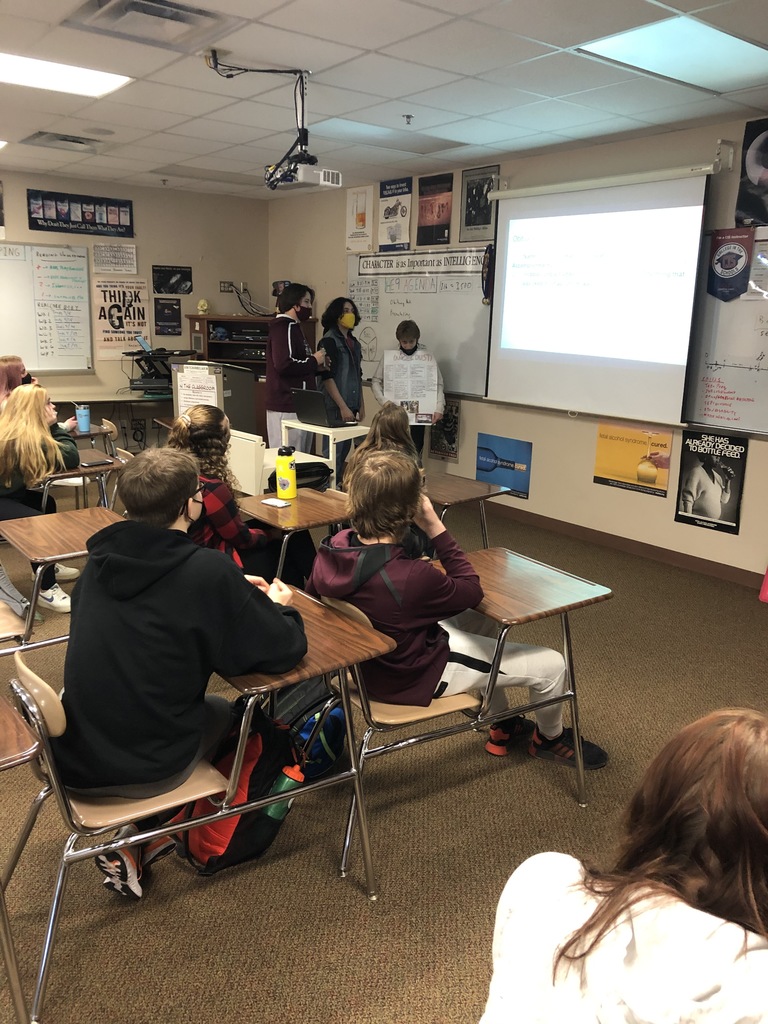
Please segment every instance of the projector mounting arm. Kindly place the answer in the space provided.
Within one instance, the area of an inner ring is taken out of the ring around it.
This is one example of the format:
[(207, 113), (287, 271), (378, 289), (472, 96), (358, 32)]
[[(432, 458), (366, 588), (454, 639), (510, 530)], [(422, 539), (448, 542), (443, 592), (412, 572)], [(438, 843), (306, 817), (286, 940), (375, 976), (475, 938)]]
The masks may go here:
[(294, 94), (294, 105), (297, 137), (287, 152), (274, 164), (265, 166), (265, 185), (274, 191), (280, 184), (294, 181), (297, 169), (299, 164), (314, 165), (319, 161), (308, 150), (308, 130), (305, 125), (305, 100), (307, 81), (310, 71), (298, 69), (251, 68), (226, 64), (218, 60), (217, 50), (209, 50), (205, 57), (207, 66), (224, 78), (231, 78), (248, 73), (283, 75), (291, 75), (295, 77)]

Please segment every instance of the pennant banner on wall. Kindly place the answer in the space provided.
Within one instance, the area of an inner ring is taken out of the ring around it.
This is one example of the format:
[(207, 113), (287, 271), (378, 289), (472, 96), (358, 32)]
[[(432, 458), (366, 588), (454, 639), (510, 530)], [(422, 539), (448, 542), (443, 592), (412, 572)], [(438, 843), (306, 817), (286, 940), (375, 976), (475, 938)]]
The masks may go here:
[(707, 288), (708, 293), (723, 301), (729, 301), (745, 293), (749, 284), (754, 236), (754, 228), (731, 228), (712, 231)]

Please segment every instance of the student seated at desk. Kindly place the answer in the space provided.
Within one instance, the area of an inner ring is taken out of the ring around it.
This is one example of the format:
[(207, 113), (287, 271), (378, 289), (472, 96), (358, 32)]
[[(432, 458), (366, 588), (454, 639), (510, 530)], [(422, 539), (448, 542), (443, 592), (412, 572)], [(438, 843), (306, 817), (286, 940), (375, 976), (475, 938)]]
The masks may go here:
[[(369, 695), (387, 703), (428, 706), (434, 697), (484, 689), (495, 649), (494, 626), (474, 609), (484, 596), (477, 574), (436, 514), (421, 485), (421, 474), (412, 459), (399, 451), (373, 452), (355, 461), (347, 482), (351, 529), (342, 531), (321, 544), (307, 589), (310, 594), (346, 600), (365, 612), (375, 628), (397, 641), (396, 651), (366, 663), (363, 672)], [(528, 686), (531, 701), (563, 694), (565, 687), (565, 665), (562, 655), (550, 649), (507, 642), (490, 712), (500, 718), (508, 707), (503, 687)], [(515, 741), (527, 740), (530, 756), (575, 767), (572, 729), (562, 727), (562, 703), (537, 710), (535, 724), (519, 714), (494, 723), (485, 749), (490, 753), (504, 756)], [(411, 521), (424, 530), (444, 568), (444, 573), (427, 561), (410, 558), (402, 543)], [(583, 740), (584, 765), (591, 770), (606, 765), (608, 754), (595, 744)]]
[[(227, 554), (246, 572), (263, 577), (270, 581), (274, 578), (281, 550), (282, 534), (252, 520), (244, 524), (233, 493), (239, 489), (229, 467), (227, 457), (230, 440), (229, 418), (218, 407), (207, 405), (197, 405), (191, 407), (174, 421), (168, 440), (168, 447), (190, 452), (198, 460), (203, 508), (202, 514), (190, 530), (190, 537), (202, 547), (214, 548)], [(302, 588), (311, 570), (315, 555), (314, 544), (308, 531), (301, 531), (291, 538), (287, 548), (282, 577), (285, 582)]]
[[(95, 534), (88, 543), (90, 557), (73, 594), (72, 623), (64, 674), (67, 729), (53, 744), (64, 784), (92, 795), (139, 797), (163, 793), (185, 781), (199, 760), (212, 754), (231, 727), (231, 705), (221, 697), (205, 695), (211, 673), (226, 675), (288, 671), (305, 655), (307, 646), (300, 614), (290, 606), (293, 594), (283, 583), (245, 577), (229, 558), (194, 544), (186, 533), (202, 511), (197, 464), (190, 454), (167, 448), (143, 450), (120, 471), (118, 493), (127, 510), (128, 521), (113, 524)], [(142, 896), (141, 870), (174, 847), (167, 837), (145, 848), (131, 847), (97, 857), (108, 890), (136, 899)], [(133, 834), (131, 825), (119, 837)], [(160, 823), (144, 821), (143, 828)]]
[(618, 860), (606, 871), (597, 870), (564, 853), (540, 853), (525, 861), (508, 880), (497, 909), (493, 947), (494, 974), (482, 1024), (530, 1024), (614, 1022), (624, 1024), (760, 1024), (768, 1019), (768, 717), (754, 710), (724, 709), (688, 725), (666, 744), (646, 771), (626, 811)]
[[(10, 355), (0, 356), (0, 407), (13, 389), (24, 384), (35, 384), (39, 383), (38, 379), (32, 376), (27, 370), (23, 360), (19, 355)], [(62, 422), (58, 425), (69, 433), (73, 432), (77, 426), (76, 416), (72, 416), (67, 420)]]
[[(49, 497), (46, 509), (42, 509), (42, 490), (33, 490), (55, 471), (77, 468), (81, 459), (75, 443), (56, 421), (56, 409), (44, 389), (36, 383), (16, 387), (6, 400), (0, 417), (0, 519), (5, 520), (36, 516), (57, 511), (54, 500)], [(57, 580), (71, 580), (79, 577), (79, 569), (56, 564), (48, 566), (43, 573), (39, 598), (42, 607), (61, 613), (70, 613), (70, 597), (60, 587)]]

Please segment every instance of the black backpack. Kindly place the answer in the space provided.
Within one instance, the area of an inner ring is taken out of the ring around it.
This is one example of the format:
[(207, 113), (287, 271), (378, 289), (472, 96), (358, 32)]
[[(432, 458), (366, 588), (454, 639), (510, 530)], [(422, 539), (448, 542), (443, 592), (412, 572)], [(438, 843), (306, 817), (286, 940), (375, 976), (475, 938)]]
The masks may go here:
[[(297, 487), (309, 487), (323, 492), (329, 487), (332, 470), (328, 465), (319, 462), (301, 463), (296, 462)], [(268, 479), (268, 491), (272, 492), (276, 491), (276, 471), (272, 471)]]
[[(285, 804), (280, 803), (242, 815), (235, 815), (178, 834), (179, 852), (203, 875), (210, 875), (241, 862), (258, 857), (266, 851), (276, 837), (288, 809)], [(273, 721), (257, 706), (254, 711), (249, 738), (247, 742), (235, 803), (256, 799), (269, 794), (277, 781), (288, 784), (285, 779), (304, 780), (296, 761), (296, 756), (289, 729)], [(225, 776), (229, 776), (233, 762), (239, 734), (239, 723), (224, 740), (212, 763)], [(180, 821), (215, 811), (215, 806), (207, 799), (201, 799), (184, 807), (174, 820)], [(236, 703), (242, 712), (242, 698)]]

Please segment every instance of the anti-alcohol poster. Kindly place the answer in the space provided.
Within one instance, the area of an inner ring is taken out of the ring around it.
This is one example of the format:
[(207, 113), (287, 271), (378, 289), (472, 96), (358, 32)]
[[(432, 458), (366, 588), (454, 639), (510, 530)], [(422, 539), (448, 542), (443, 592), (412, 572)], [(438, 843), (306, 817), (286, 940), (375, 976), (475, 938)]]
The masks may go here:
[(522, 440), (507, 438), (478, 432), (476, 464), (476, 480), (509, 487), (511, 495), (528, 500), (530, 488), (532, 452), (532, 443)]
[(417, 246), (448, 244), (450, 240), (450, 225), (452, 209), (453, 174), (449, 172), (419, 179), (419, 197), (417, 239)]
[(374, 216), (374, 186), (367, 186), (348, 190), (346, 204), (346, 252), (373, 252)]
[(600, 484), (662, 497), (666, 497), (668, 488), (670, 457), (673, 436), (671, 431), (663, 431), (655, 427), (639, 425), (631, 426), (602, 422), (598, 427), (593, 483)]
[(408, 250), (410, 246), (410, 219), (412, 192), (412, 177), (379, 182), (378, 248), (381, 252), (401, 250)]
[(148, 283), (146, 279), (107, 278), (98, 276), (93, 278), (92, 299), (94, 307), (94, 331), (95, 351), (98, 359), (121, 359), (123, 351), (137, 350), (136, 336), (140, 334), (147, 336), (149, 332), (149, 312), (150, 308)]
[(460, 400), (456, 398), (446, 397), (443, 417), (431, 427), (429, 434), (429, 457), (445, 461), (458, 461), (459, 451)]
[(675, 521), (689, 525), (734, 534), (739, 533), (740, 513), (749, 438), (714, 431), (702, 432), (684, 430), (683, 435), (679, 483)]

